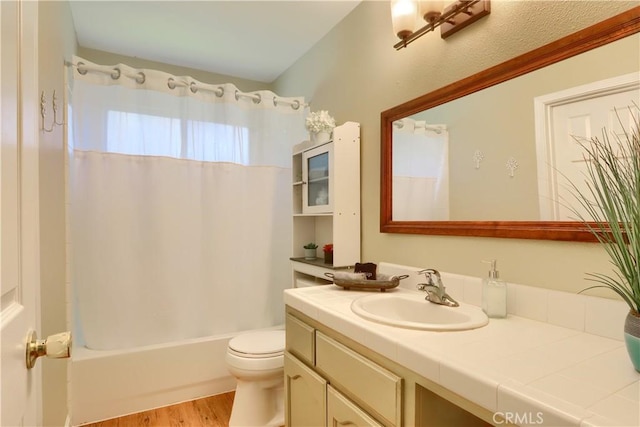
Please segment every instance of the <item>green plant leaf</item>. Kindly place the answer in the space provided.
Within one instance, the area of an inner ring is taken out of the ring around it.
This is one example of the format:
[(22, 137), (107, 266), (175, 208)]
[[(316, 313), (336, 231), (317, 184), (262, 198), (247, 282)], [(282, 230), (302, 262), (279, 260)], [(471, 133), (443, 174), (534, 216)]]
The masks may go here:
[(569, 181), (570, 188), (581, 210), (573, 205), (568, 207), (602, 245), (609, 257), (615, 272), (615, 276), (598, 273), (588, 273), (586, 279), (600, 284), (586, 288), (582, 292), (595, 288), (606, 288), (618, 294), (629, 306), (632, 310), (640, 311), (640, 270), (638, 264), (640, 257), (640, 110), (636, 104), (628, 108), (633, 123), (626, 129), (618, 113), (618, 121), (623, 130), (621, 134), (611, 133), (604, 129), (601, 138), (581, 139), (575, 138), (584, 150), (584, 157), (587, 167), (585, 178), (586, 189), (581, 190), (576, 183)]

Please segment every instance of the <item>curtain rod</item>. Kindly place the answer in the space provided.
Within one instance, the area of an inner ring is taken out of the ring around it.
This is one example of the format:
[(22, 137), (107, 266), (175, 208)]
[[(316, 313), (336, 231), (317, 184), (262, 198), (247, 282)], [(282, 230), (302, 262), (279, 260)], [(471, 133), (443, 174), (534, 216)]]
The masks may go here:
[(428, 124), (423, 120), (416, 120), (409, 118), (404, 118), (393, 122), (393, 127), (400, 130), (404, 128), (406, 124), (412, 124), (414, 130), (422, 129), (426, 131), (432, 131), (439, 134), (447, 130), (447, 126), (440, 124)]
[[(118, 67), (106, 68), (108, 66), (92, 66), (79, 61), (77, 64), (71, 62), (65, 61), (65, 65), (76, 68), (79, 74), (84, 75), (89, 71), (99, 72), (110, 75), (112, 79), (117, 80), (124, 74), (125, 76), (135, 80), (139, 84), (145, 83), (146, 79), (144, 72), (140, 71), (133, 75), (122, 73)], [(195, 94), (198, 90), (211, 91), (218, 97), (222, 97), (225, 91), (223, 86), (219, 86), (212, 88), (207, 86), (197, 85), (195, 81), (189, 83), (169, 77), (166, 85), (172, 90), (176, 87), (189, 87), (191, 92)], [(308, 107), (309, 103), (302, 103), (298, 100), (290, 101), (274, 96), (273, 101), (274, 106), (281, 104), (289, 105), (292, 109), (297, 110), (301, 107)], [(262, 96), (257, 93), (247, 93), (236, 90), (234, 95), (236, 100), (242, 98), (249, 98), (256, 104), (262, 103)]]

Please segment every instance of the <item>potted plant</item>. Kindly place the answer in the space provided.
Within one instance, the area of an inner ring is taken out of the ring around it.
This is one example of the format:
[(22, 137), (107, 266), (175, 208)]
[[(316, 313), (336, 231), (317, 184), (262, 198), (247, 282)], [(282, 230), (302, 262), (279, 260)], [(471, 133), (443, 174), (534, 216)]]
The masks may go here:
[(303, 246), (304, 250), (304, 258), (310, 260), (315, 259), (316, 257), (316, 250), (318, 247), (318, 245), (312, 242), (309, 243)]
[(333, 264), (333, 245), (334, 244), (330, 243), (328, 244), (323, 245), (324, 261), (327, 264)]
[(599, 288), (607, 288), (619, 295), (629, 305), (629, 312), (626, 318), (624, 328), (625, 343), (632, 362), (636, 370), (640, 372), (640, 165), (640, 110), (637, 105), (629, 111), (634, 120), (631, 128), (610, 134), (603, 130), (602, 140), (596, 137), (577, 141), (583, 146), (586, 168), (586, 189), (579, 189), (575, 183), (569, 182), (573, 193), (585, 213), (570, 207), (573, 212), (604, 247), (615, 270), (615, 274), (589, 273), (588, 280), (598, 283), (586, 289)]
[(328, 142), (330, 140), (332, 131), (336, 125), (334, 118), (329, 115), (328, 111), (324, 110), (319, 110), (321, 111), (311, 112), (307, 117), (305, 122), (307, 131), (309, 131), (312, 142), (316, 143), (316, 144)]

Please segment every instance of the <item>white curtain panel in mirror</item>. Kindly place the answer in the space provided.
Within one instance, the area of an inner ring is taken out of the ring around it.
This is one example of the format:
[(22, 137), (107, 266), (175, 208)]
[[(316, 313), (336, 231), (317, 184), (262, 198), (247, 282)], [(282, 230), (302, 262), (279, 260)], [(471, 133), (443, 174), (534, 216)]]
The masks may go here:
[(422, 121), (417, 121), (407, 118), (394, 123), (393, 134), (393, 218), (399, 221), (409, 221), (422, 220), (427, 217), (431, 220), (449, 220), (448, 152), (449, 136), (445, 125), (432, 125)]

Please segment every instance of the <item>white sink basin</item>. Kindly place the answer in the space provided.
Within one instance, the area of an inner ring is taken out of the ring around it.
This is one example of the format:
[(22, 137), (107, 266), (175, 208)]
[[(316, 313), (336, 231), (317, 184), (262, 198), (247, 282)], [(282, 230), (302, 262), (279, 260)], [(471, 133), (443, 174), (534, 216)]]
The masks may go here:
[(435, 304), (425, 300), (425, 293), (408, 292), (406, 293), (382, 293), (364, 296), (353, 301), (351, 305), (352, 311), (365, 319), (380, 323), (403, 328), (437, 331), (449, 331), (475, 329), (485, 325), (489, 322), (486, 314), (478, 307), (462, 303), (457, 307), (451, 307)]

